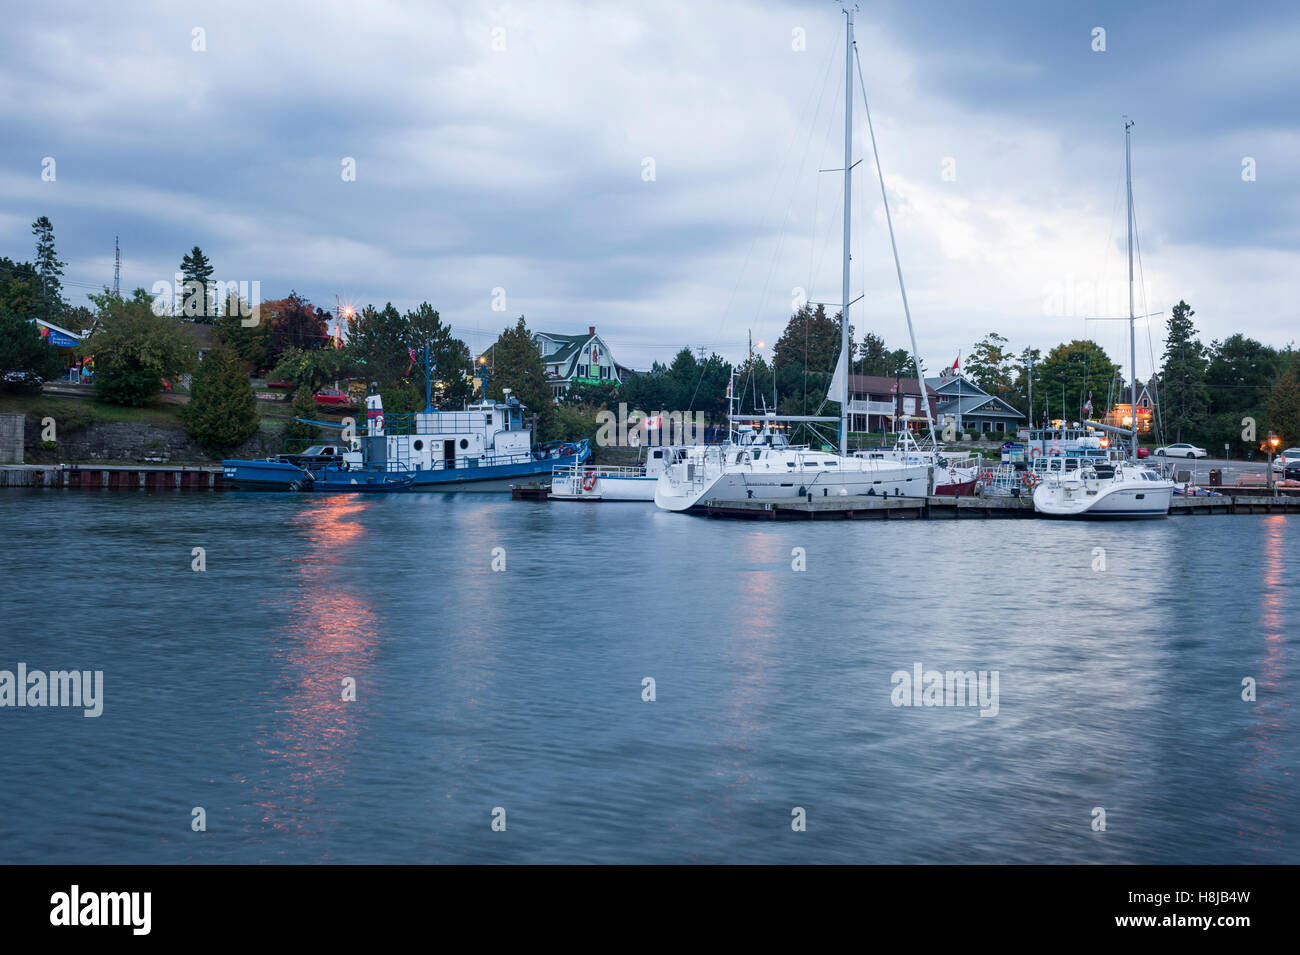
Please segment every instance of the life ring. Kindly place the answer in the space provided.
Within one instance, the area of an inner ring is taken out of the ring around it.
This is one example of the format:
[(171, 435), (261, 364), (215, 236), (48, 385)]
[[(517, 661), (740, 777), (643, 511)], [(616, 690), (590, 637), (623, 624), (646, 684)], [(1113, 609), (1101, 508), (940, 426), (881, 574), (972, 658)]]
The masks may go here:
[(1026, 470), (1022, 478), (1022, 483), (1028, 488), (1034, 487), (1037, 482), (1037, 477), (1032, 471)]
[(1041, 455), (1043, 453), (1041, 447), (1035, 446), (1030, 449), (1030, 455), (1031, 459)]
[(582, 481), (582, 489), (589, 492), (593, 490), (597, 480), (597, 476), (595, 471), (586, 471)]
[(1050, 450), (1049, 453), (1050, 456), (1061, 456), (1061, 448), (1055, 444)]

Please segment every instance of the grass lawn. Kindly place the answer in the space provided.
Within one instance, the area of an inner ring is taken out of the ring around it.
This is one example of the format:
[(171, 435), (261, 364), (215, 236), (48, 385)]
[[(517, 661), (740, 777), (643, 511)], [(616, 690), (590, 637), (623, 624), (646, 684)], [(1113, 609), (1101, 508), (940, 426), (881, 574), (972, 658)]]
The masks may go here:
[(179, 429), (183, 427), (180, 415), (182, 405), (157, 402), (148, 406), (137, 408), (118, 405), (92, 398), (58, 396), (45, 394), (25, 395), (0, 392), (0, 413), (23, 413), (37, 422), (46, 417), (53, 417), (61, 429), (74, 430), (99, 422), (143, 422), (160, 428)]

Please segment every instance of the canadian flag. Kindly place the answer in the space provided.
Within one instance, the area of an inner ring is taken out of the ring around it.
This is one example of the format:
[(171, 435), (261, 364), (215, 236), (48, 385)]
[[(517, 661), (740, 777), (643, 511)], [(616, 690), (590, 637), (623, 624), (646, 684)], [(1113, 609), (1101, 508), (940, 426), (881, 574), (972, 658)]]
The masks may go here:
[(662, 414), (651, 417), (647, 417), (645, 420), (645, 425), (648, 430), (656, 430), (660, 428)]
[(417, 355), (414, 349), (408, 347), (408, 351), (410, 360), (408, 367), (407, 375), (409, 375), (413, 367), (417, 360)]
[(1092, 393), (1090, 390), (1088, 398), (1084, 405), (1084, 409), (1086, 413), (1090, 415), (1093, 409), (1092, 397)]
[(950, 371), (950, 375), (955, 375), (958, 373), (959, 369), (960, 353), (951, 367)]

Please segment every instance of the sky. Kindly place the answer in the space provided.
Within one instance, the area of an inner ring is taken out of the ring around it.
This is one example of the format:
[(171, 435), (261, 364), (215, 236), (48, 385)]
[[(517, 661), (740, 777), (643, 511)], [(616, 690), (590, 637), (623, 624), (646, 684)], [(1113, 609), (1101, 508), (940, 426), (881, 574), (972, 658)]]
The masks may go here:
[[(9, 6), (0, 38), (0, 255), (30, 260), (36, 216), (53, 220), (70, 302), (113, 282), (113, 237), (120, 236), (124, 290), (170, 280), (189, 247), (201, 245), (222, 281), (259, 281), (264, 300), (295, 290), (320, 306), (431, 302), (476, 353), (522, 313), (533, 329), (576, 334), (595, 324), (621, 363), (642, 370), (689, 344), (743, 360), (751, 337), (770, 351), (797, 300), (840, 301), (845, 19), (835, 2), (395, 2), (49, 3)], [(1162, 352), (1163, 322), (1173, 304), (1188, 300), (1205, 343), (1240, 331), (1280, 348), (1296, 338), (1300, 257), (1299, 9), (1292, 4), (885, 1), (857, 6), (857, 44), (919, 350), (929, 369), (941, 368), (993, 330), (1017, 351), (1089, 336), (1128, 368), (1126, 324), (1088, 319), (1128, 315), (1123, 116), (1132, 117), (1133, 187), (1140, 253), (1136, 313), (1163, 313), (1138, 324), (1138, 372), (1145, 377)], [(853, 326), (906, 348), (907, 330), (856, 78), (851, 293)]]

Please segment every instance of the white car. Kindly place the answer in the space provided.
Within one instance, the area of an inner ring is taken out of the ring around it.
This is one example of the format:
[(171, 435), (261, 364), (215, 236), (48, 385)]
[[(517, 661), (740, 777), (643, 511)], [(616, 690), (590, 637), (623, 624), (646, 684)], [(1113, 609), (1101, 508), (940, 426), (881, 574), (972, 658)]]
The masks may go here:
[(1209, 456), (1205, 449), (1186, 443), (1176, 443), (1167, 446), (1156, 448), (1154, 452), (1154, 456), (1165, 457), (1200, 458)]
[(1274, 471), (1283, 471), (1288, 467), (1296, 465), (1300, 465), (1300, 448), (1293, 447), (1280, 452), (1274, 457), (1272, 467)]

